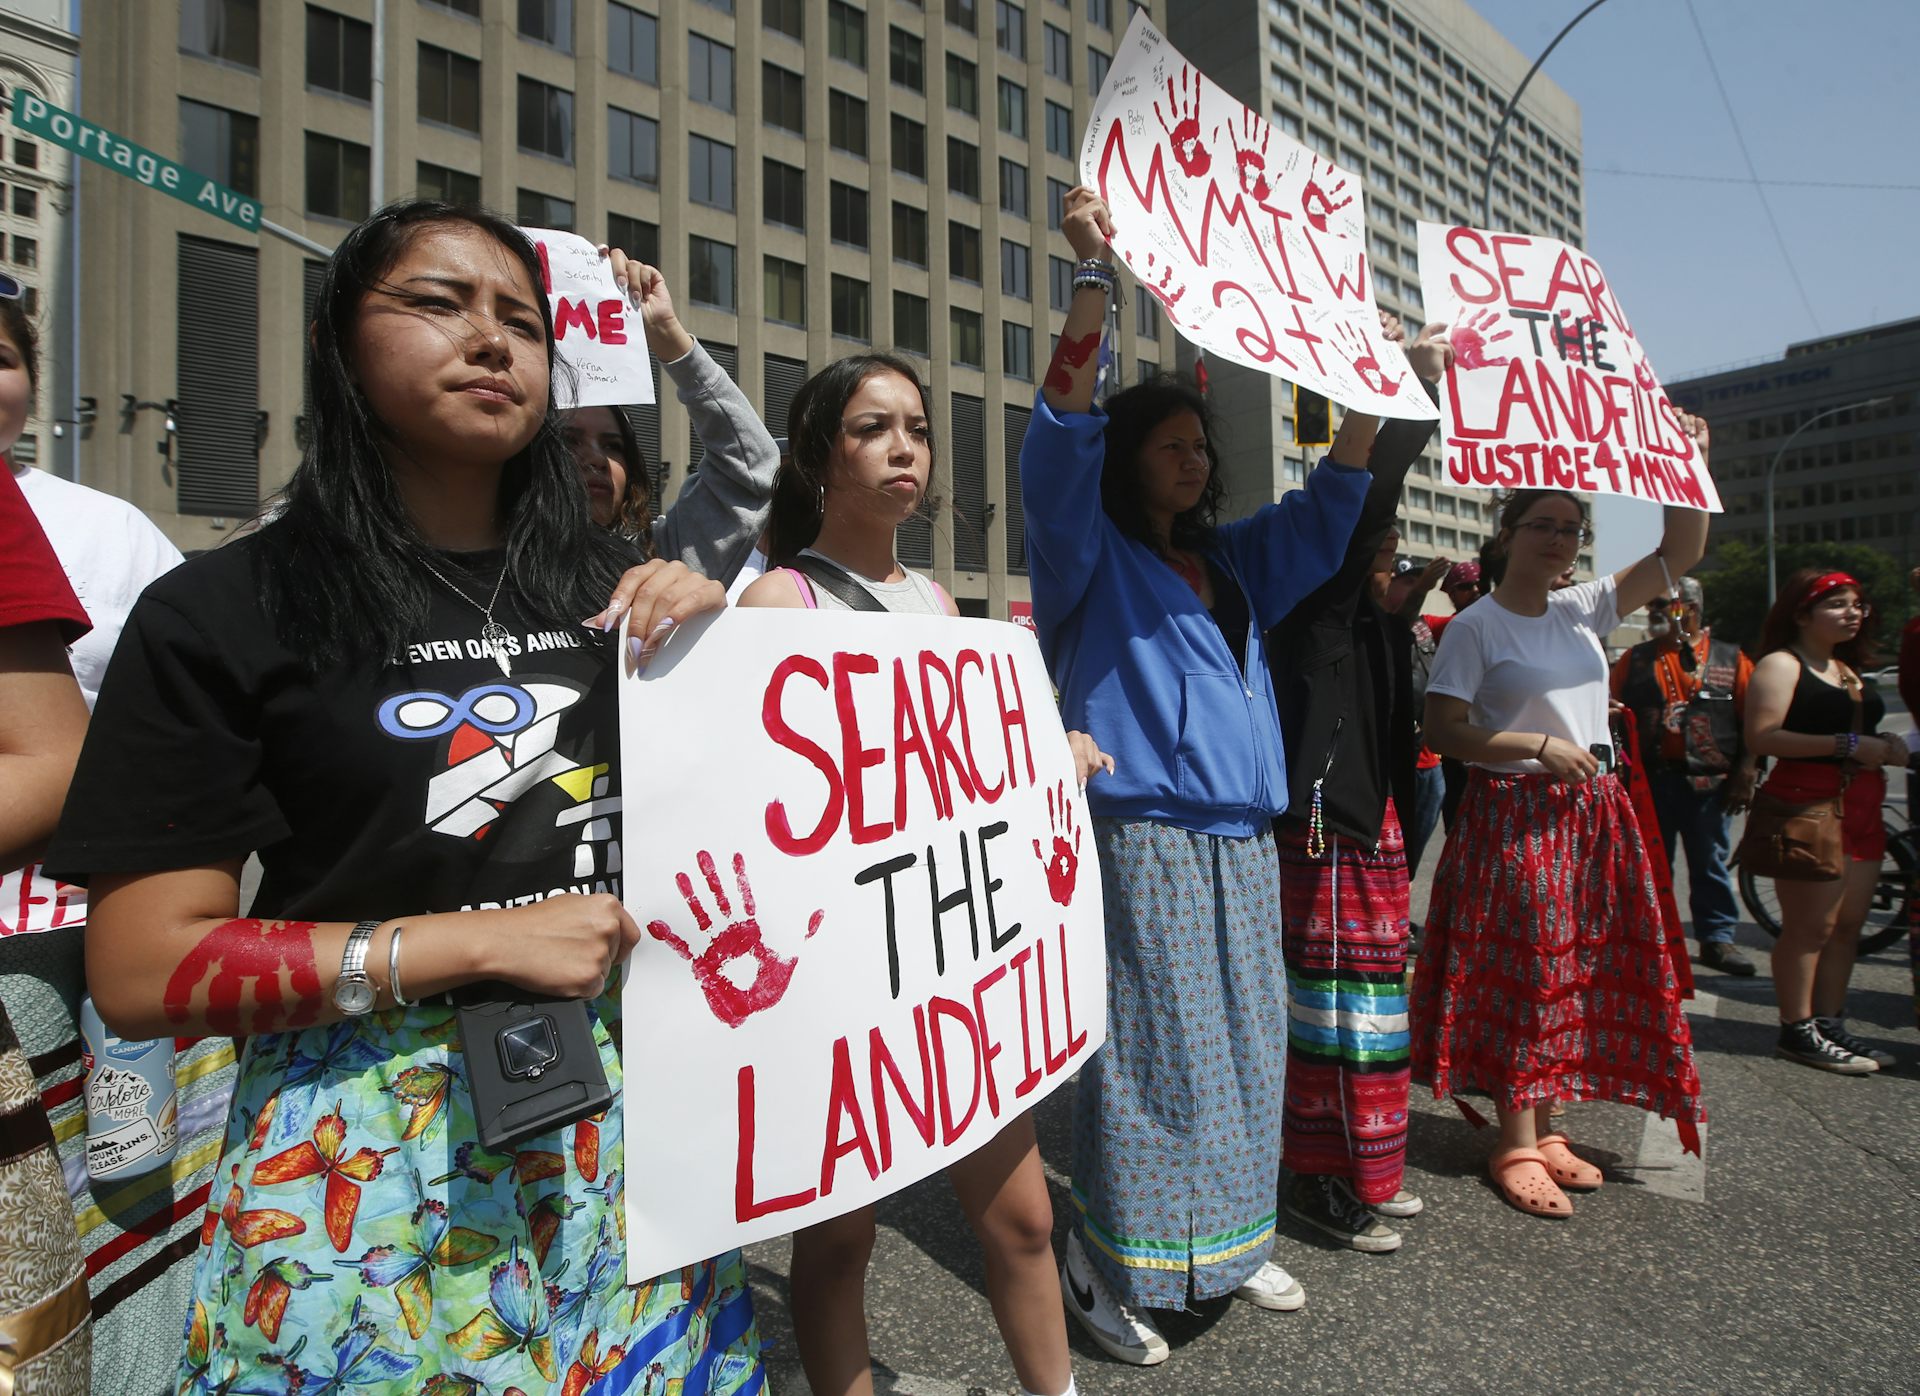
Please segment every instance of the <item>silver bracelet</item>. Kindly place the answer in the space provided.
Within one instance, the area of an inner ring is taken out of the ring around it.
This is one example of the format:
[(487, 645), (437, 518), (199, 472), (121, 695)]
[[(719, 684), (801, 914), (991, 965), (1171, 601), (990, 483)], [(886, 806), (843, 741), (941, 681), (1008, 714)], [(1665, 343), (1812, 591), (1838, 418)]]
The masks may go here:
[(402, 1007), (412, 1006), (411, 1002), (405, 998), (401, 986), (399, 971), (399, 953), (401, 937), (404, 927), (403, 923), (396, 922), (390, 936), (388, 958), (389, 989), (394, 1000), (395, 1006)]

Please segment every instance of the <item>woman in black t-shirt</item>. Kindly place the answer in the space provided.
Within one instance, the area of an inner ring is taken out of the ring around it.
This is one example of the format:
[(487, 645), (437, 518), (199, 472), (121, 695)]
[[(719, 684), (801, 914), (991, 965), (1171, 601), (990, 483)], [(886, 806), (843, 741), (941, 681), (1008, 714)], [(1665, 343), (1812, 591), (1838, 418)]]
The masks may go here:
[[(449, 989), (499, 979), (541, 996), (594, 1000), (594, 1040), (617, 1097), (622, 1072), (605, 1027), (615, 1008), (606, 981), (638, 936), (618, 897), (621, 865), (614, 628), (621, 621), (637, 663), (673, 623), (724, 604), (720, 587), (674, 562), (637, 563), (632, 545), (594, 526), (550, 404), (554, 333), (532, 244), (499, 217), (424, 201), (390, 206), (348, 235), (324, 272), (311, 338), (312, 436), (281, 515), (259, 532), (186, 564), (150, 588), (132, 614), (107, 676), (49, 866), (92, 887), (89, 982), (102, 1018), (122, 1036), (250, 1034), (209, 1210), (180, 1374), (182, 1386), (274, 1374), (292, 1390), (324, 1385), (397, 1391), (448, 1379), (491, 1388), (637, 1390), (651, 1371), (694, 1392), (732, 1392), (759, 1383), (758, 1344), (738, 1253), (657, 1284), (626, 1287), (621, 1105), (495, 1154), (478, 1145)], [(265, 868), (252, 919), (238, 917), (241, 862), (257, 850)]]

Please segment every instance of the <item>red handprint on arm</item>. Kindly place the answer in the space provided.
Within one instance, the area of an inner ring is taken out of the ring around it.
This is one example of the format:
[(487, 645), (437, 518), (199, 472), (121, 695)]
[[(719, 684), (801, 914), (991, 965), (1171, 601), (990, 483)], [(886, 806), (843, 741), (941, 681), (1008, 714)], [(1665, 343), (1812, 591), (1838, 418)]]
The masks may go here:
[(1309, 167), (1309, 176), (1302, 194), (1301, 205), (1302, 211), (1310, 225), (1318, 232), (1327, 232), (1329, 217), (1353, 203), (1353, 195), (1345, 194), (1346, 186), (1344, 176), (1333, 180), (1327, 189), (1323, 189), (1318, 181), (1336, 173), (1337, 167), (1329, 160), (1323, 170), (1319, 168), (1320, 161), (1314, 160)]
[(1245, 137), (1245, 145), (1229, 125), (1229, 134), (1234, 144), (1237, 172), (1241, 188), (1261, 205), (1266, 205), (1272, 186), (1266, 172), (1267, 154), (1272, 130), (1250, 109), (1243, 113), (1242, 127)]
[[(744, 856), (736, 852), (732, 861), (741, 901), (740, 917), (722, 929), (699, 955), (662, 920), (649, 922), (648, 932), (692, 964), (694, 976), (715, 1016), (730, 1027), (739, 1027), (750, 1015), (778, 1004), (788, 987), (798, 960), (782, 956), (764, 943), (753, 894), (744, 867)], [(711, 853), (702, 850), (696, 858), (720, 917), (734, 915)], [(714, 924), (685, 872), (676, 875), (676, 882), (700, 932), (708, 933)], [(818, 931), (824, 912), (816, 909), (808, 922), (807, 939)], [(739, 984), (732, 971), (750, 960), (751, 978)]]
[(1054, 901), (1063, 907), (1071, 904), (1076, 882), (1083, 830), (1076, 819), (1063, 782), (1046, 794), (1052, 833), (1050, 850), (1044, 850), (1039, 839), (1032, 840), (1035, 855), (1045, 868), (1049, 892)]
[(1449, 337), (1456, 363), (1463, 369), (1503, 366), (1511, 362), (1509, 357), (1494, 357), (1490, 352), (1496, 344), (1513, 337), (1510, 328), (1493, 332), (1499, 324), (1499, 315), (1491, 309), (1484, 309), (1454, 326)]
[(1352, 323), (1342, 322), (1334, 327), (1330, 335), (1332, 343), (1347, 356), (1354, 371), (1368, 390), (1389, 398), (1397, 394), (1401, 385), (1386, 374), (1362, 333)]
[(1167, 79), (1168, 108), (1175, 120), (1170, 127), (1157, 99), (1154, 104), (1155, 113), (1168, 136), (1172, 153), (1186, 175), (1192, 179), (1206, 175), (1211, 163), (1210, 154), (1201, 143), (1199, 118), (1201, 79), (1197, 70), (1184, 67), (1180, 77)]

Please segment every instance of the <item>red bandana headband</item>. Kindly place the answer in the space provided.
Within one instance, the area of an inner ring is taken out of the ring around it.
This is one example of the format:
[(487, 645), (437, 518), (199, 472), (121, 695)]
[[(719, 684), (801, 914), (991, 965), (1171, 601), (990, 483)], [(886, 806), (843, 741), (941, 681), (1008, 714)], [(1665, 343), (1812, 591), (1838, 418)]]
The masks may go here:
[(1849, 574), (1837, 571), (1822, 575), (1813, 582), (1808, 591), (1805, 604), (1810, 607), (1822, 596), (1837, 589), (1852, 588), (1858, 592), (1862, 590), (1859, 582)]

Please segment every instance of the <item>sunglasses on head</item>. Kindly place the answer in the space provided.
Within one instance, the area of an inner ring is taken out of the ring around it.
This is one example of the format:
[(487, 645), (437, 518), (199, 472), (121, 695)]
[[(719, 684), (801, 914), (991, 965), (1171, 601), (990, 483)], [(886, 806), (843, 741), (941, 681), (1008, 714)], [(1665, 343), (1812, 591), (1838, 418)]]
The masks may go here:
[(0, 272), (0, 299), (20, 299), (24, 297), (25, 287), (18, 279), (8, 274)]

